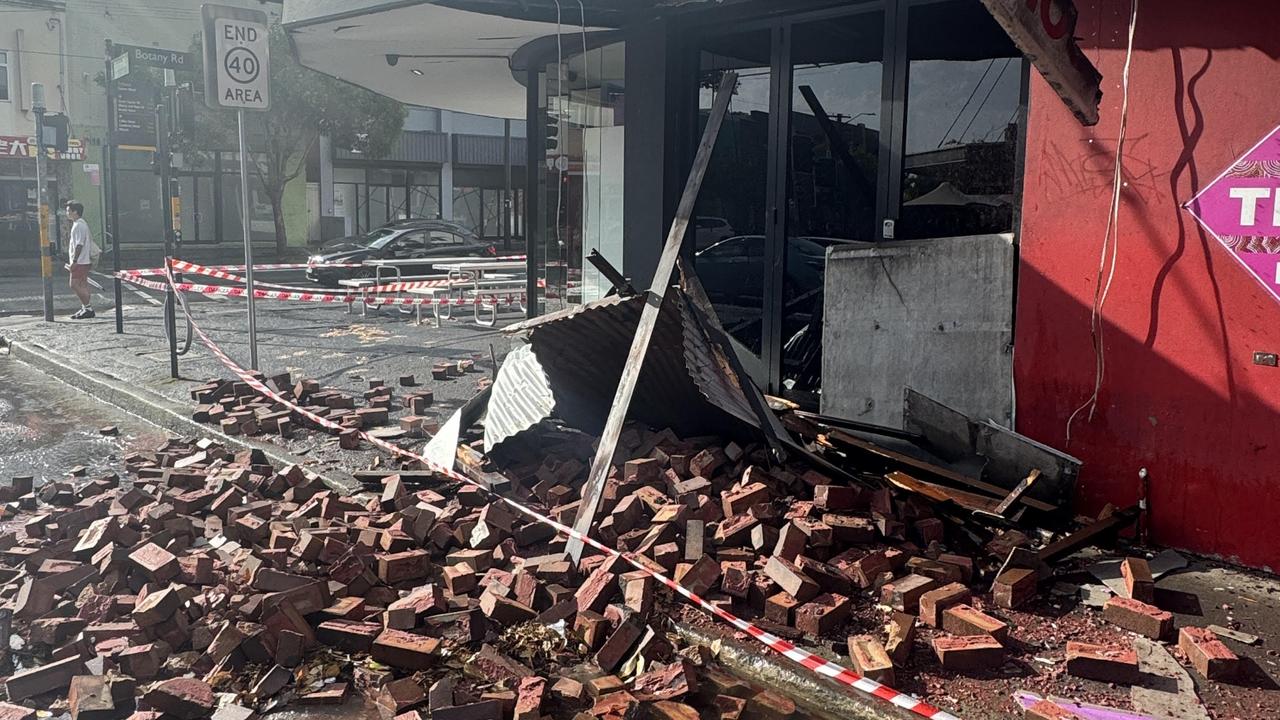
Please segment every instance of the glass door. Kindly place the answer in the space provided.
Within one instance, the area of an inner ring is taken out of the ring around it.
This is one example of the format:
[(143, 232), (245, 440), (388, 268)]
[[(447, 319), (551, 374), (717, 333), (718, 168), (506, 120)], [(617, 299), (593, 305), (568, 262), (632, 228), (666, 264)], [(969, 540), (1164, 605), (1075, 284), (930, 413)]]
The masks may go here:
[(701, 136), (723, 75), (732, 69), (739, 76), (697, 200), (690, 239), (696, 272), (727, 333), (738, 343), (738, 353), (750, 373), (763, 385), (767, 382), (765, 351), (771, 323), (766, 311), (768, 239), (772, 232), (770, 180), (775, 169), (770, 157), (771, 138), (775, 132), (773, 52), (776, 28), (764, 28), (708, 37), (701, 42), (698, 61), (697, 136)]
[(781, 317), (779, 343), (780, 386), (775, 391), (798, 400), (816, 403), (821, 384), (822, 329), (827, 248), (872, 243), (878, 235), (877, 176), (879, 166), (884, 44), (884, 11), (878, 9), (793, 24), (788, 35), (790, 83), (785, 186), (787, 212), (781, 264), (784, 268), (777, 310)]

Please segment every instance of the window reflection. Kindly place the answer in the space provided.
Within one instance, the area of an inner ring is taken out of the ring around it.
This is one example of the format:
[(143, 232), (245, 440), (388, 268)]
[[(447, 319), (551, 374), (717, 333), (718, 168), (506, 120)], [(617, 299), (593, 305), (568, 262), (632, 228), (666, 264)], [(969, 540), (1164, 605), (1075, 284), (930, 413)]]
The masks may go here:
[[(970, 235), (1012, 231), (1021, 86), (1025, 63), (1007, 37), (982, 9), (965, 3), (939, 3), (913, 7), (909, 12), (909, 63), (905, 151), (900, 216), (895, 236), (903, 239)], [(963, 42), (955, 36), (955, 27), (964, 27)]]

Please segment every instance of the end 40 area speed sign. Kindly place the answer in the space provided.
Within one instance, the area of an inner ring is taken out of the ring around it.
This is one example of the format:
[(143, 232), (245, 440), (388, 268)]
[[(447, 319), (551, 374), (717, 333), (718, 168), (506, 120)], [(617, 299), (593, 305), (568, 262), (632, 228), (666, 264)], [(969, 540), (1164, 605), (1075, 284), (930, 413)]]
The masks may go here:
[(270, 104), (269, 81), (269, 32), (267, 15), (263, 12), (241, 8), (203, 4), (206, 101), (211, 107), (244, 110), (267, 110)]

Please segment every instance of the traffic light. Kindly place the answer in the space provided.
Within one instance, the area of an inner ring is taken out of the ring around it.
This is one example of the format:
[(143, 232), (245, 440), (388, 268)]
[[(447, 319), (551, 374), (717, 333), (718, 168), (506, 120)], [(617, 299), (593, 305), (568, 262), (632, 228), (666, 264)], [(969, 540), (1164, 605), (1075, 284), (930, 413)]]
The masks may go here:
[(68, 116), (60, 114), (44, 114), (43, 119), (43, 143), (45, 147), (53, 149), (58, 153), (64, 153), (68, 152), (69, 120)]
[(193, 139), (195, 131), (195, 99), (193, 89), (189, 82), (176, 88), (173, 94), (171, 125), (174, 133), (186, 139)]

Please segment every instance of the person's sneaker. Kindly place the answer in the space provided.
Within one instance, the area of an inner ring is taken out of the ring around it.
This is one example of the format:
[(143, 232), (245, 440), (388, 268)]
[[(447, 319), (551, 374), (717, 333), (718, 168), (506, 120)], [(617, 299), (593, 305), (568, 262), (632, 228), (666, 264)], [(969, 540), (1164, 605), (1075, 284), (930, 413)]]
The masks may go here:
[(70, 315), (69, 319), (76, 320), (85, 318), (86, 308), (82, 308), (71, 315)]
[(91, 308), (85, 308), (80, 311), (80, 319), (91, 319), (96, 317), (95, 311)]

